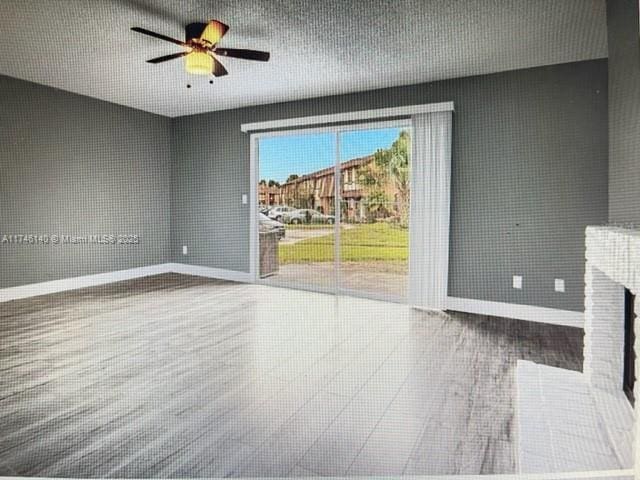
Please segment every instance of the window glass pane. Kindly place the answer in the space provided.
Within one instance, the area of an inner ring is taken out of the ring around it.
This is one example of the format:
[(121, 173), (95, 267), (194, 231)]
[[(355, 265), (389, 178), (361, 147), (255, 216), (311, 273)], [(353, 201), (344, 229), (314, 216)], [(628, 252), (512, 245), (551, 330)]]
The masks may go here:
[(335, 246), (334, 233), (335, 211), (335, 191), (336, 137), (335, 133), (319, 133), (277, 136), (260, 139), (258, 148), (259, 156), (259, 182), (258, 186), (259, 222), (259, 267), (260, 277), (274, 283), (306, 288), (335, 291)]
[(410, 133), (408, 129), (396, 128), (349, 131), (339, 134), (340, 152), (340, 169), (344, 181), (341, 189), (339, 279), (339, 287), (344, 290), (383, 297), (406, 298), (407, 291), (409, 240), (409, 199), (410, 173), (409, 169)]

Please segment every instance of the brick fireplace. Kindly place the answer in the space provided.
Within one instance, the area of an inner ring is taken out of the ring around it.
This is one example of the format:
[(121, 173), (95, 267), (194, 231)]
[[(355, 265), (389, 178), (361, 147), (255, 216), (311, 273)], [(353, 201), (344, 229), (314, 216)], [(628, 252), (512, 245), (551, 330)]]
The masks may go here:
[[(635, 322), (635, 332), (625, 331), (631, 316), (639, 312), (634, 300), (640, 292), (640, 231), (613, 227), (588, 227), (586, 233), (585, 313), (584, 365), (583, 371), (598, 400), (598, 408), (604, 420), (610, 420), (604, 423), (617, 454), (627, 466), (633, 465), (633, 431), (634, 415), (624, 387), (630, 383), (628, 361), (633, 354), (629, 344), (630, 335), (636, 340), (634, 351), (638, 351), (638, 322)], [(639, 394), (639, 383), (635, 382), (635, 399)]]
[(636, 360), (635, 352), (640, 352), (640, 321), (635, 318), (640, 311), (640, 230), (611, 227), (587, 227), (586, 232), (584, 350), (583, 373), (575, 372), (524, 361), (519, 361), (516, 373), (517, 394), (516, 421), (518, 428), (518, 468), (521, 473), (543, 473), (571, 471), (629, 469), (640, 464), (639, 445), (635, 444), (634, 438), (640, 438), (640, 428), (636, 420), (640, 406), (640, 381), (635, 381), (635, 372), (640, 372), (640, 361)]

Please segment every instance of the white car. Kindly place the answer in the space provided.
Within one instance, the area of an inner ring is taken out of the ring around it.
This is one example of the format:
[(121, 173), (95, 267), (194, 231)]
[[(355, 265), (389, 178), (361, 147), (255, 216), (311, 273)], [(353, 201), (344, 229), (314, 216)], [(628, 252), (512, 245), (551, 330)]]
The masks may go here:
[(330, 215), (325, 215), (316, 210), (310, 209), (299, 209), (291, 212), (288, 212), (283, 215), (283, 222), (286, 223), (296, 224), (309, 223), (321, 223), (332, 224), (335, 222), (335, 218)]
[(283, 222), (285, 214), (292, 212), (297, 209), (286, 206), (278, 206), (271, 209), (268, 213), (268, 217), (279, 222)]
[(261, 213), (258, 214), (259, 220), (259, 232), (268, 232), (275, 231), (277, 234), (278, 240), (282, 239), (285, 235), (285, 228), (284, 224), (272, 219)]

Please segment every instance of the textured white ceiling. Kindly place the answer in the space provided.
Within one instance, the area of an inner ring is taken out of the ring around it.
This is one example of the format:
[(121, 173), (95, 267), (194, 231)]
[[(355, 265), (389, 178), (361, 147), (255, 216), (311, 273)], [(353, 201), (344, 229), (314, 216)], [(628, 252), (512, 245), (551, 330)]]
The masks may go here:
[[(223, 109), (372, 89), (551, 64), (607, 57), (605, 0), (203, 0), (1, 0), (0, 5), (0, 73), (171, 117)], [(264, 63), (222, 58), (230, 74), (208, 83), (208, 78), (189, 76), (184, 69), (182, 59), (157, 65), (147, 64), (146, 59), (179, 51), (180, 47), (130, 31), (130, 27), (137, 26), (182, 39), (186, 23), (216, 18), (231, 26), (220, 46), (270, 50), (271, 62)]]

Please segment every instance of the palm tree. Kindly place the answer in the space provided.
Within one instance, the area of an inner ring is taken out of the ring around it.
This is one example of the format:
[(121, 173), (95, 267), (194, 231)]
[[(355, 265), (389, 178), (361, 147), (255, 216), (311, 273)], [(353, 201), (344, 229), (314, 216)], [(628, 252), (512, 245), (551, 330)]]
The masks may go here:
[(410, 137), (408, 131), (401, 131), (398, 137), (389, 148), (376, 150), (373, 162), (360, 168), (358, 172), (358, 181), (367, 193), (366, 199), (369, 210), (376, 216), (389, 212), (389, 200), (385, 192), (385, 188), (390, 182), (397, 192), (395, 206), (396, 213), (400, 220), (401, 225), (408, 226), (410, 191), (409, 157)]
[(374, 162), (384, 175), (383, 181), (391, 181), (398, 193), (397, 198), (397, 212), (400, 218), (401, 224), (408, 224), (408, 219), (410, 195), (409, 151), (410, 143), (410, 137), (408, 131), (401, 131), (398, 138), (394, 141), (391, 147), (387, 149), (380, 149), (374, 155)]

